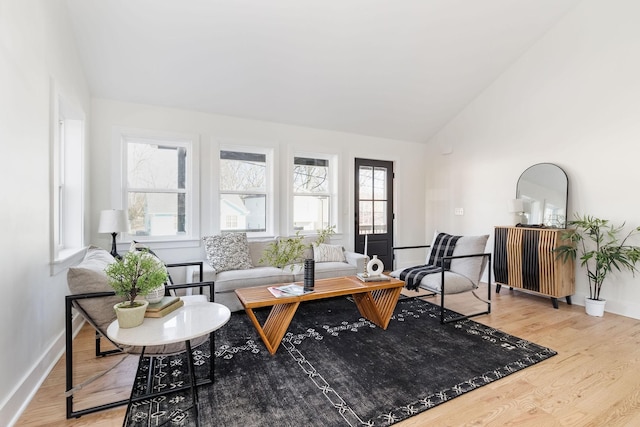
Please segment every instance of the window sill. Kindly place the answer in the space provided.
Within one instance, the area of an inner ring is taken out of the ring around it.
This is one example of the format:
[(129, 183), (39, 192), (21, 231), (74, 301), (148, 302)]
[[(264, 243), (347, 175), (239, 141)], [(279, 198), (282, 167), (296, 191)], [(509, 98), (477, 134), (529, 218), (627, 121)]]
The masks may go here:
[(86, 249), (85, 247), (65, 249), (58, 253), (58, 258), (51, 262), (50, 267), (50, 275), (54, 276), (66, 270), (70, 267), (79, 263), (82, 259), (85, 253)]
[(201, 242), (200, 239), (174, 240), (167, 240), (148, 238), (143, 238), (140, 237), (116, 243), (118, 252), (124, 252), (128, 250), (133, 240), (139, 243), (146, 245), (152, 250), (161, 249), (175, 249), (182, 248), (199, 247)]

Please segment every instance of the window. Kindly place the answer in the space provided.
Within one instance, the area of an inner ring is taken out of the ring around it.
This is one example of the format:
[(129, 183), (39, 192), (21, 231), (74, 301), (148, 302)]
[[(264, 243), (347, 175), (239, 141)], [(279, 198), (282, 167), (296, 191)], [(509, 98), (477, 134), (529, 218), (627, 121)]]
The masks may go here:
[(388, 172), (387, 168), (382, 167), (362, 166), (359, 169), (359, 222), (359, 234), (383, 234), (388, 232), (388, 214), (387, 209), (388, 195), (387, 180)]
[(269, 155), (264, 152), (234, 151), (220, 150), (220, 227), (221, 231), (236, 232), (267, 232), (269, 200), (268, 195), (269, 184), (268, 161)]
[(330, 225), (334, 225), (331, 220), (333, 207), (332, 202), (330, 159), (305, 157), (294, 157), (293, 180), (293, 226), (295, 231), (308, 231), (312, 232), (325, 228)]
[(84, 222), (83, 218), (84, 196), (84, 128), (85, 124), (83, 112), (57, 93), (54, 84), (53, 91), (52, 149), (51, 154), (52, 173), (51, 221), (52, 275), (65, 268), (64, 262), (77, 253), (82, 250), (84, 242)]
[(198, 212), (196, 195), (197, 172), (197, 147), (194, 137), (157, 135), (133, 131), (121, 135), (123, 160), (122, 170), (124, 184), (123, 205), (129, 219), (129, 234), (133, 239), (146, 240), (189, 240), (197, 233)]

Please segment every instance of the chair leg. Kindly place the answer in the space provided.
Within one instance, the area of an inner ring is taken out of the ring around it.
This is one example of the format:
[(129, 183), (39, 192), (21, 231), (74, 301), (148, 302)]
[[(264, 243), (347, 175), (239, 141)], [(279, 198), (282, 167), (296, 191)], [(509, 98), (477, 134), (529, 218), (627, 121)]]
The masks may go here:
[[(102, 405), (100, 405), (76, 411), (73, 408), (73, 344), (72, 321), (72, 297), (67, 296), (65, 299), (65, 358), (66, 380), (66, 419), (79, 418), (80, 416), (127, 404), (127, 400), (123, 400)], [(120, 353), (122, 350), (112, 350), (104, 352), (100, 351), (99, 337), (96, 337), (96, 352), (97, 356), (103, 356), (111, 354)]]
[(487, 253), (482, 255), (488, 257), (488, 267), (487, 299), (486, 303), (487, 307), (486, 311), (483, 311), (467, 315), (463, 315), (451, 318), (445, 320), (444, 312), (445, 310), (444, 302), (445, 288), (445, 272), (443, 268), (441, 278), (441, 288), (440, 323), (445, 324), (455, 322), (477, 316), (491, 313), (491, 284), (492, 280), (491, 271), (491, 254)]

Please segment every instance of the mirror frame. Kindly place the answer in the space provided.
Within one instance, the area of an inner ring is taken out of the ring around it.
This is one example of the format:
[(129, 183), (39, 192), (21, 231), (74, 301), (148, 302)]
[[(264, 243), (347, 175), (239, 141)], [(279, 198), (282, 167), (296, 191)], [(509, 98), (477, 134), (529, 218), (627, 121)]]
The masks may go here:
[[(569, 186), (567, 174), (562, 168), (555, 164), (551, 163), (539, 163), (531, 166), (521, 173), (516, 185), (516, 199), (524, 199), (524, 211), (522, 214), (523, 220), (521, 223), (525, 226), (529, 225), (539, 227), (543, 226), (549, 228), (558, 228), (562, 229), (566, 228), (568, 205)], [(523, 198), (521, 183), (527, 182), (526, 178), (523, 182), (523, 177), (530, 178), (531, 174), (537, 168), (542, 167), (547, 168), (551, 167), (562, 173), (558, 177), (560, 181), (552, 187), (545, 184), (544, 180), (536, 181), (527, 180), (538, 185), (550, 194), (553, 190), (564, 197), (563, 205), (564, 214), (556, 218), (544, 218), (545, 206), (545, 200), (550, 199), (544, 194), (539, 193), (535, 196), (542, 196), (542, 207), (533, 212), (531, 200), (540, 202), (539, 198), (531, 197)], [(541, 222), (529, 223), (530, 219), (535, 214), (540, 217)]]

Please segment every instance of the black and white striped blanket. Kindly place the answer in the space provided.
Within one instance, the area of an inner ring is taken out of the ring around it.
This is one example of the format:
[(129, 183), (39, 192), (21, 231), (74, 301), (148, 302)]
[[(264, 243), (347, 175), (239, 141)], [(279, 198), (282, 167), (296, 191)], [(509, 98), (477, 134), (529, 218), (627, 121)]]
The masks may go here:
[(450, 269), (451, 260), (446, 260), (443, 266), (443, 257), (448, 256), (452, 256), (456, 243), (461, 236), (454, 236), (444, 233), (439, 233), (436, 237), (432, 246), (428, 264), (420, 266), (411, 267), (403, 270), (400, 274), (399, 279), (405, 281), (405, 287), (410, 290), (418, 290), (421, 281), (426, 275), (441, 272), (443, 267), (445, 271)]

